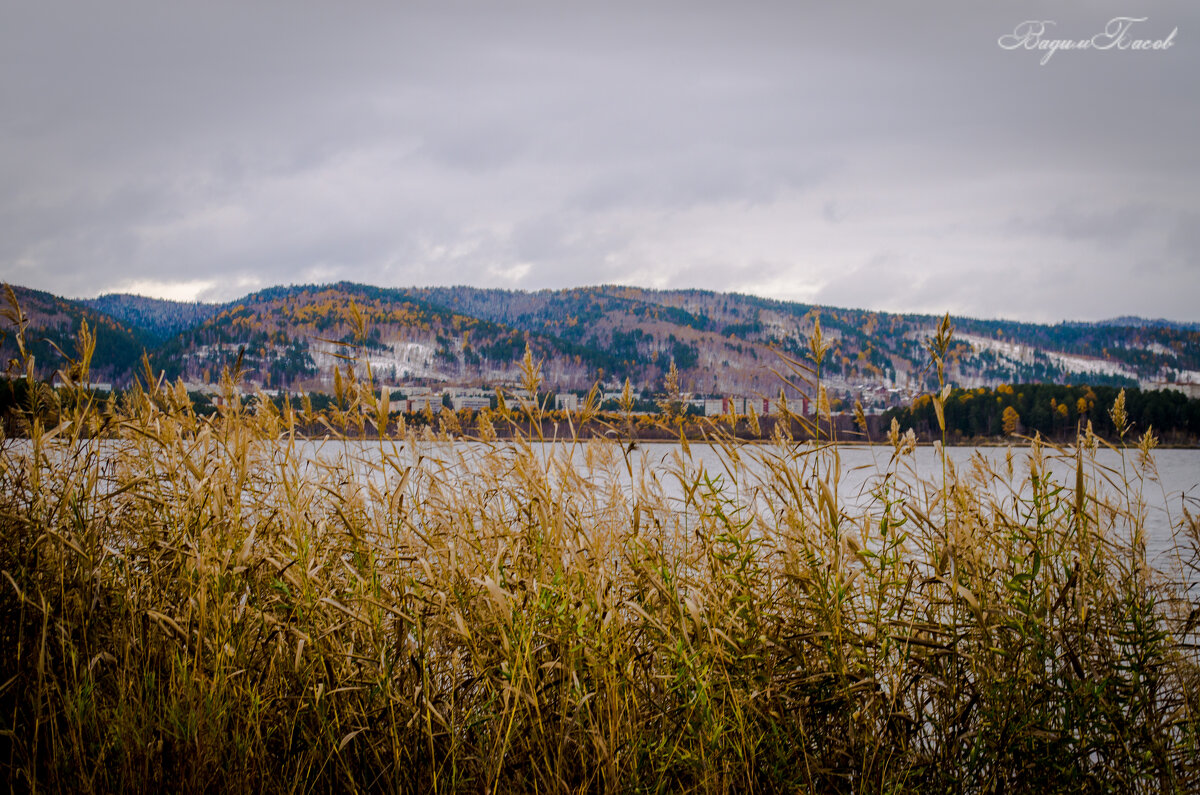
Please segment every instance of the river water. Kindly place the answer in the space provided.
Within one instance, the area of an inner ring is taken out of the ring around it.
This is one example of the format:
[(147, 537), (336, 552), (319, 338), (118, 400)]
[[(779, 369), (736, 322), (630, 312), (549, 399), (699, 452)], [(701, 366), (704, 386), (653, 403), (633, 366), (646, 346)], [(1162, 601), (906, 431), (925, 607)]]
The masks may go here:
[[(629, 449), (613, 443), (553, 443), (532, 446), (542, 460), (572, 467), (588, 482), (606, 481), (633, 495), (637, 488), (647, 488), (686, 512), (685, 489), (709, 477), (740, 504), (754, 504), (760, 516), (771, 516), (771, 497), (763, 476), (770, 461), (804, 469), (805, 478), (819, 477), (833, 484), (838, 504), (851, 517), (878, 509), (877, 493), (886, 475), (911, 496), (918, 490), (939, 488), (943, 472), (940, 446), (921, 446), (895, 457), (891, 446), (843, 445), (835, 450), (804, 445), (788, 449), (756, 444), (735, 448), (736, 466), (731, 465), (731, 452), (708, 444), (645, 443)], [(1123, 505), (1130, 513), (1113, 523), (1122, 543), (1132, 541), (1135, 528), (1143, 530), (1147, 560), (1176, 579), (1197, 582), (1200, 572), (1187, 570), (1191, 543), (1185, 528), (1200, 515), (1200, 449), (1156, 449), (1143, 461), (1135, 450), (1121, 451), (1102, 447), (1081, 457), (1088, 492)], [(437, 468), (443, 477), (470, 477), (474, 462), (505, 448), (505, 443), (410, 441), (408, 447), (376, 442), (308, 442), (302, 456), (357, 466), (364, 477), (382, 478), (378, 462), (387, 449), (423, 466)], [(950, 447), (945, 450), (948, 468), (966, 480), (974, 471), (984, 475), (971, 481), (976, 488), (989, 489), (1000, 504), (1011, 505), (1017, 516), (1027, 508), (1031, 487), (1029, 475), (1035, 454), (1027, 447)], [(1045, 479), (1073, 494), (1077, 463), (1074, 452), (1041, 448)], [(605, 450), (607, 458), (598, 462), (597, 449)]]
[[(831, 485), (838, 505), (849, 516), (866, 517), (880, 509), (879, 490), (884, 481), (919, 504), (928, 505), (942, 482), (941, 448), (923, 445), (897, 457), (890, 446), (841, 445), (835, 449), (807, 444), (784, 448), (768, 444), (750, 444), (724, 449), (709, 444), (644, 443), (631, 447), (612, 442), (552, 442), (532, 445), (533, 454), (552, 471), (571, 468), (583, 481), (635, 499), (639, 489), (684, 514), (690, 509), (685, 491), (705, 481), (715, 484), (738, 505), (749, 506), (759, 518), (775, 515), (770, 468), (794, 468), (807, 489), (822, 479)], [(1123, 543), (1131, 541), (1136, 528), (1142, 531), (1148, 561), (1173, 579), (1200, 588), (1200, 571), (1187, 564), (1200, 562), (1193, 549), (1199, 541), (1193, 526), (1200, 514), (1200, 449), (1157, 449), (1144, 461), (1136, 451), (1101, 448), (1082, 457), (1088, 492), (1124, 505), (1130, 510), (1111, 524)], [(391, 488), (405, 466), (424, 468), (444, 483), (473, 476), (475, 466), (495, 466), (497, 456), (516, 455), (513, 443), (451, 442), (410, 437), (403, 441), (306, 441), (290, 452), (282, 445), (272, 451), (276, 455), (292, 454), (322, 469), (329, 465), (385, 488)], [(1028, 447), (949, 447), (945, 452), (948, 469), (966, 480), (972, 472), (985, 473), (971, 482), (976, 489), (988, 489), (1009, 516), (1024, 516), (1030, 494), (1029, 472), (1035, 453)], [(1045, 478), (1073, 493), (1076, 470), (1074, 452), (1042, 448)], [(29, 453), (25, 441), (10, 440), (0, 451), (5, 457)]]

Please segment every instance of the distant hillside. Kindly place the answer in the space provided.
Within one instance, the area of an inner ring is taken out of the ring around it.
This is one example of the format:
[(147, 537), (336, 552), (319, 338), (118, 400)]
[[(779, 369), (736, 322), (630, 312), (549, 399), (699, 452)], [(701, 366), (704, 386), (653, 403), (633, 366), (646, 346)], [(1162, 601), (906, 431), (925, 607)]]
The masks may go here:
[[(513, 379), (515, 364), (525, 352), (526, 335), (492, 322), (456, 313), (401, 291), (344, 283), (335, 285), (270, 288), (225, 306), (216, 315), (176, 336), (156, 351), (154, 361), (171, 376), (205, 380), (216, 376), (240, 356), (250, 378), (264, 385), (306, 389), (323, 389), (331, 383), (333, 368), (355, 361), (364, 374), (368, 364), (377, 380), (389, 383), (418, 380), (425, 382), (501, 382)], [(531, 341), (542, 357), (558, 355), (557, 347), (535, 339)]]
[(1122, 316), (1117, 318), (1085, 325), (1144, 327), (1162, 327), (1190, 331), (1200, 331), (1200, 323), (1189, 323), (1160, 319), (1146, 319), (1134, 316)]
[[(894, 314), (775, 301), (754, 296), (693, 290), (658, 291), (624, 287), (605, 287), (531, 293), (456, 287), (409, 291), (431, 301), (532, 332), (552, 333), (603, 349), (624, 349), (623, 364), (636, 370), (666, 353), (706, 371), (695, 373), (699, 389), (721, 391), (725, 381), (745, 382), (746, 372), (761, 371), (766, 363), (776, 364), (773, 349), (801, 359), (806, 355), (808, 338), (817, 314), (832, 345), (823, 370), (833, 387), (849, 390), (864, 384), (912, 387), (929, 386), (928, 355), (924, 343), (939, 319), (932, 316)], [(954, 317), (958, 340), (951, 353), (951, 374), (963, 387), (1018, 382), (1084, 383), (1121, 385), (1191, 374), (1200, 379), (1200, 332), (1163, 325), (1046, 325)]]
[[(153, 341), (145, 333), (128, 327), (107, 314), (96, 311), (76, 301), (61, 298), (45, 292), (17, 286), (12, 289), (27, 320), (26, 349), (33, 355), (40, 372), (49, 377), (63, 362), (59, 350), (72, 356), (76, 354), (77, 335), (83, 320), (87, 321), (96, 338), (96, 346), (92, 362), (92, 381), (124, 380), (137, 364), (145, 347)], [(15, 329), (9, 321), (3, 321), (1, 329), (0, 354), (6, 363), (17, 356)], [(0, 301), (7, 303), (7, 297), (0, 293)]]
[[(245, 379), (252, 384), (301, 390), (330, 389), (334, 368), (354, 361), (362, 372), (369, 365), (377, 383), (494, 386), (517, 381), (519, 362), (527, 343), (541, 363), (548, 388), (583, 391), (597, 381), (614, 390), (628, 377), (638, 391), (658, 391), (673, 360), (685, 391), (708, 394), (777, 394), (785, 356), (804, 361), (818, 316), (830, 348), (822, 367), (822, 380), (837, 396), (860, 396), (877, 405), (929, 388), (934, 381), (925, 344), (939, 318), (807, 305), (745, 295), (696, 290), (661, 291), (615, 286), (529, 292), (460, 287), (396, 289), (343, 283), (269, 288), (225, 305), (185, 304), (116, 294), (81, 303), (24, 290), (46, 332), (66, 341), (83, 315), (106, 318), (113, 348), (96, 358), (118, 381), (128, 377), (144, 345), (155, 368), (190, 381), (214, 379), (241, 356)], [(1072, 383), (1116, 386), (1159, 381), (1200, 381), (1200, 330), (1176, 324), (1126, 319), (1111, 323), (1036, 324), (955, 317), (956, 335), (949, 356), (947, 375), (955, 385), (969, 388), (1007, 383)]]
[(80, 303), (117, 320), (131, 328), (136, 328), (159, 340), (165, 340), (212, 317), (220, 311), (221, 305), (195, 302), (179, 302), (126, 294), (106, 294), (93, 299), (83, 299)]

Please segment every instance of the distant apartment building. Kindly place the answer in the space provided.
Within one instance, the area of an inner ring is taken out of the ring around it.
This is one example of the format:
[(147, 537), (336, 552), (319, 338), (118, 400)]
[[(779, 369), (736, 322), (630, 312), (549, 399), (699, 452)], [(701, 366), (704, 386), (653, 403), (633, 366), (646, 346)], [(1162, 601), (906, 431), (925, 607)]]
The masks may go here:
[(414, 413), (423, 411), (427, 409), (435, 413), (440, 411), (443, 406), (443, 403), (441, 394), (431, 392), (427, 390), (423, 390), (424, 394), (416, 395), (410, 394), (406, 400), (402, 401), (402, 410), (407, 413)]
[[(82, 385), (92, 390), (103, 392), (113, 392), (113, 384), (110, 382), (94, 382), (90, 384)], [(65, 383), (55, 377), (52, 386), (56, 389), (63, 387)]]
[(705, 416), (738, 415), (746, 415), (751, 408), (758, 414), (764, 413), (763, 406), (763, 400), (759, 398), (748, 398), (741, 396), (722, 396), (724, 397), (703, 399), (702, 406)]
[(758, 396), (753, 397), (735, 396), (723, 396), (725, 397), (704, 399), (698, 407), (702, 408), (706, 416), (733, 415), (746, 415), (752, 411), (759, 416), (768, 415), (779, 411), (780, 405), (777, 399)]
[(470, 394), (451, 395), (451, 402), (454, 409), (459, 410), (467, 409), (476, 411), (484, 409), (489, 409), (491, 406), (491, 397), (486, 395)]
[[(702, 407), (706, 416), (731, 415), (746, 415), (752, 411), (760, 417), (782, 413), (783, 404), (778, 398), (730, 396), (725, 397), (705, 399)], [(806, 416), (810, 410), (808, 398), (798, 397), (788, 402), (788, 410), (801, 416)]]

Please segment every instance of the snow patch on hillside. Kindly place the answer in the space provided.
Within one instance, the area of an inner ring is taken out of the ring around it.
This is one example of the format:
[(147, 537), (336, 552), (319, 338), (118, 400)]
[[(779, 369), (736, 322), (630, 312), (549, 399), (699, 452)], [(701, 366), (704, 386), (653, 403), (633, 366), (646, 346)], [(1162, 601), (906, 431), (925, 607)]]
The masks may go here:
[(969, 343), (976, 352), (987, 350), (1014, 362), (1031, 365), (1039, 357), (1043, 357), (1056, 367), (1066, 372), (1122, 376), (1136, 379), (1137, 375), (1133, 369), (1121, 363), (1108, 360), (1043, 350), (1032, 346), (1018, 344), (970, 334), (959, 334), (954, 339)]
[(1127, 377), (1136, 380), (1137, 374), (1133, 369), (1123, 364), (1106, 360), (1080, 356), (1069, 355), (1052, 352), (1045, 352), (1046, 356), (1067, 372), (1098, 374)]
[(1154, 342), (1140, 346), (1127, 346), (1133, 349), (1140, 349), (1149, 351), (1161, 355), (1165, 355), (1174, 357), (1177, 356), (1176, 351), (1158, 342)]
[[(368, 349), (360, 362), (360, 370), (368, 361), (374, 373), (379, 376), (391, 375), (394, 368), (396, 378), (447, 378), (435, 366), (435, 348), (425, 343), (407, 340), (396, 340), (385, 343), (384, 350)], [(319, 372), (328, 372), (347, 361), (337, 355), (346, 356), (346, 349), (342, 347), (313, 341), (310, 348), (310, 353)]]

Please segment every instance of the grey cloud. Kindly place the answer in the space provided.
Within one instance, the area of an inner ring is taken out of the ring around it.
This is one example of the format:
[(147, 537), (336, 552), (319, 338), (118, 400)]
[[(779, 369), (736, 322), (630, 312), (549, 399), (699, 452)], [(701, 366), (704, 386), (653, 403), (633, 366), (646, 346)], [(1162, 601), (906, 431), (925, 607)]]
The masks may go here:
[[(797, 285), (795, 296), (893, 308), (949, 309), (1023, 317), (1148, 311), (1196, 318), (1178, 297), (1196, 286), (1199, 154), (1191, 139), (1200, 122), (1193, 77), (1200, 69), (1200, 8), (1181, 0), (1139, 2), (1152, 30), (1179, 25), (1179, 42), (1169, 53), (1060, 53), (1040, 67), (1036, 52), (1002, 51), (995, 41), (1022, 19), (1055, 16), (1060, 30), (1082, 34), (1130, 8), (1120, 0), (1067, 5), (1028, 0), (982, 5), (940, 0), (911, 4), (682, 3), (451, 2), (287, 4), (129, 2), (119, 8), (47, 2), (8, 4), (0, 42), (0, 278), (87, 295), (136, 279), (191, 282), (203, 273), (222, 289), (324, 277), (396, 284), (458, 282), (533, 287), (644, 279), (666, 286)], [(1124, 273), (1131, 261), (1159, 262), (1166, 285), (1141, 284)]]
[(1109, 245), (1126, 242), (1137, 237), (1160, 213), (1149, 204), (1138, 202), (1125, 204), (1111, 209), (1097, 210), (1084, 206), (1060, 204), (1045, 215), (1029, 218), (1019, 215), (1011, 219), (1007, 225), (1008, 230), (1015, 233), (1055, 236), (1077, 241), (1089, 241), (1099, 244)]
[(1169, 234), (1167, 245), (1169, 251), (1191, 270), (1200, 272), (1200, 212), (1186, 212), (1178, 215)]
[(888, 251), (873, 255), (868, 260), (837, 275), (823, 286), (816, 295), (814, 302), (825, 305), (859, 307), (914, 307), (913, 312), (926, 307), (931, 297), (926, 283), (928, 279), (922, 276), (913, 277), (910, 265), (894, 252)]
[(785, 192), (807, 190), (820, 184), (834, 169), (833, 165), (816, 162), (805, 163), (791, 154), (748, 154), (743, 151), (706, 147), (686, 152), (667, 154), (601, 174), (586, 182), (583, 188), (569, 200), (571, 206), (583, 211), (605, 211), (620, 207), (677, 207), (727, 202), (758, 204), (769, 204)]

